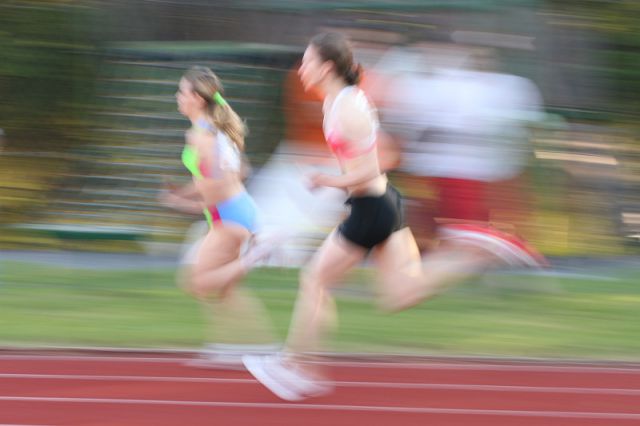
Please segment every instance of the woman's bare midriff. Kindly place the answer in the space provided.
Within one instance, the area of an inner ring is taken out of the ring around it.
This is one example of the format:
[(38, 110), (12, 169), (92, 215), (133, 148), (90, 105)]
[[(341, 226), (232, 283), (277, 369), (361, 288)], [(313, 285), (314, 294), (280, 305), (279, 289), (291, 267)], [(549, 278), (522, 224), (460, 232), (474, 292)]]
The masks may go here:
[(364, 196), (379, 196), (383, 195), (386, 191), (387, 183), (388, 179), (387, 179), (386, 175), (380, 175), (369, 181), (363, 183), (356, 186), (350, 187), (347, 190), (350, 196), (355, 196), (359, 197)]

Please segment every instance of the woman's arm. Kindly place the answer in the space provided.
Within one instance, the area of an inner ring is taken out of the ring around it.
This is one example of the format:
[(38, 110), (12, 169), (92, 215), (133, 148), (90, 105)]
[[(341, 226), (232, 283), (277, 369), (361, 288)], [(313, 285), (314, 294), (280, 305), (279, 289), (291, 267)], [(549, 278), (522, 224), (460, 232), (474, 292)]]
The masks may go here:
[(166, 184), (168, 190), (175, 195), (184, 199), (195, 200), (200, 200), (201, 198), (195, 184), (192, 181), (188, 183), (181, 186), (178, 186), (170, 183)]
[(198, 214), (202, 212), (203, 208), (203, 204), (200, 196), (193, 183), (189, 183), (181, 187), (175, 187), (174, 185), (166, 184), (164, 189), (161, 192), (158, 197), (160, 202), (167, 207), (180, 212), (191, 214)]
[(371, 180), (380, 175), (380, 171), (377, 165), (376, 151), (374, 150), (357, 158), (359, 165), (338, 176), (321, 173), (310, 174), (309, 179), (311, 188), (323, 186), (339, 188), (343, 189), (361, 184)]

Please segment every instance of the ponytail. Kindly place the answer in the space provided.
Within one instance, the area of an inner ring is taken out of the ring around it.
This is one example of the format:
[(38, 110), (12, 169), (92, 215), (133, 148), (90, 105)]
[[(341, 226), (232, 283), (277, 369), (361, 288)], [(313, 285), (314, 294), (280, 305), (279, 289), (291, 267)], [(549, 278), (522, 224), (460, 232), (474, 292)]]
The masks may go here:
[(220, 102), (216, 99), (215, 103), (211, 103), (208, 111), (211, 119), (216, 127), (227, 135), (241, 152), (244, 151), (244, 141), (247, 131), (245, 124), (237, 114), (226, 101)]
[(356, 85), (360, 83), (362, 79), (363, 69), (360, 63), (354, 64), (351, 68), (347, 70), (344, 76), (345, 81), (349, 85)]

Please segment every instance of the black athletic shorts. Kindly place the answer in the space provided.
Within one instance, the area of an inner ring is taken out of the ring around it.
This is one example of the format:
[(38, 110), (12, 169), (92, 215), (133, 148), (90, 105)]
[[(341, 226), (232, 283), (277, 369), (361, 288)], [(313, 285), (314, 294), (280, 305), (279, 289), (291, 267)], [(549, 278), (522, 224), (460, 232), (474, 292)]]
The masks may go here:
[(398, 190), (390, 184), (387, 184), (386, 192), (379, 196), (364, 196), (350, 197), (346, 203), (351, 206), (350, 214), (338, 227), (339, 233), (350, 242), (354, 244), (369, 250), (386, 240), (392, 233), (404, 227), (404, 213), (402, 205), (402, 197)]

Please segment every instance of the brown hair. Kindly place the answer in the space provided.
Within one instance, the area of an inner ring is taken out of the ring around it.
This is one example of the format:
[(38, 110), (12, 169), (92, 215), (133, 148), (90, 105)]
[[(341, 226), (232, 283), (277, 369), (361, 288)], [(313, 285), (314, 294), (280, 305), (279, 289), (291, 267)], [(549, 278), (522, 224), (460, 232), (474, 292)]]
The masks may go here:
[(244, 123), (238, 115), (230, 106), (226, 101), (218, 102), (213, 97), (218, 93), (223, 96), (224, 90), (220, 80), (215, 73), (208, 68), (199, 66), (196, 66), (189, 69), (182, 77), (191, 83), (194, 92), (203, 98), (206, 102), (206, 113), (213, 122), (216, 127), (227, 135), (242, 152), (244, 149), (244, 139), (247, 131)]
[(360, 82), (362, 75), (362, 69), (361, 65), (354, 62), (353, 53), (346, 37), (338, 33), (324, 33), (314, 36), (309, 43), (316, 48), (323, 61), (330, 61), (334, 63), (335, 71), (337, 75), (343, 79), (348, 85), (355, 85)]

